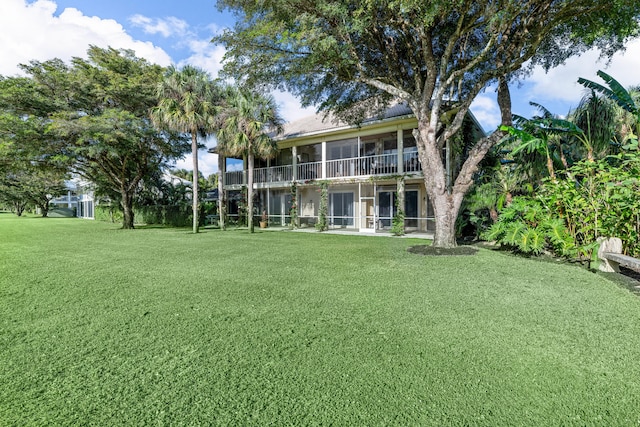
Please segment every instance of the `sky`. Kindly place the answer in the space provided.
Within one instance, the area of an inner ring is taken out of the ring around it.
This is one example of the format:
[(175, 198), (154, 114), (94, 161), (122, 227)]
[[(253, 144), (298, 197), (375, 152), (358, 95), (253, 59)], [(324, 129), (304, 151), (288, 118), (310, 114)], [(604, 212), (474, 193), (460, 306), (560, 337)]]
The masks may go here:
[[(18, 64), (57, 58), (67, 61), (73, 57), (85, 57), (89, 45), (131, 49), (140, 57), (163, 66), (189, 64), (202, 68), (215, 77), (221, 68), (225, 48), (209, 43), (212, 37), (233, 24), (235, 17), (228, 12), (219, 11), (214, 0), (0, 0), (0, 74), (6, 76), (20, 75)], [(579, 77), (599, 81), (596, 72), (600, 69), (604, 70), (625, 86), (640, 85), (640, 39), (628, 43), (626, 52), (617, 53), (609, 63), (598, 61), (598, 52), (587, 52), (546, 73), (538, 69), (527, 79), (511, 88), (514, 113), (530, 117), (538, 112), (529, 105), (530, 100), (541, 104), (554, 113), (563, 116), (576, 107), (584, 93), (584, 88), (576, 83)], [(500, 116), (495, 91), (490, 88), (478, 96), (472, 106), (472, 112), (486, 131), (491, 131), (499, 124)], [(282, 115), (288, 122), (314, 113), (313, 108), (302, 109), (298, 101), (289, 93), (274, 93)], [(217, 171), (217, 157), (201, 149), (199, 156), (199, 169), (206, 176)], [(177, 162), (176, 168), (192, 169), (190, 156)], [(212, 141), (206, 141), (208, 147), (216, 144)]]

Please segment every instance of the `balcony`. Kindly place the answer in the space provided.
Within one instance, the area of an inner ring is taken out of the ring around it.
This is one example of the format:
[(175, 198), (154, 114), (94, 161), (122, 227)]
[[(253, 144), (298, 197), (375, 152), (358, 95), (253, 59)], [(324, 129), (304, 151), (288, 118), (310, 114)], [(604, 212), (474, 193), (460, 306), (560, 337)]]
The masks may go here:
[[(309, 162), (296, 164), (295, 180), (304, 181), (319, 179), (348, 178), (367, 176), (393, 175), (400, 173), (421, 173), (421, 168), (416, 152), (403, 153), (402, 171), (399, 171), (398, 154), (387, 154), (331, 160), (326, 161), (326, 175), (323, 177), (323, 162)], [(293, 165), (278, 166), (254, 169), (254, 183), (286, 183), (294, 180)], [(236, 186), (244, 184), (245, 171), (230, 171), (225, 174), (225, 186)]]

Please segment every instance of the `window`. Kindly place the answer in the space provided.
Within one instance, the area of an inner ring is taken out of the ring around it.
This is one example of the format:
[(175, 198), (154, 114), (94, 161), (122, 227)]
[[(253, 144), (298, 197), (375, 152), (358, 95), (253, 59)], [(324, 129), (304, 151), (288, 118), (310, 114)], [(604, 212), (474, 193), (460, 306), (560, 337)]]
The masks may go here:
[(357, 139), (350, 139), (348, 140), (336, 141), (327, 143), (327, 154), (328, 160), (333, 160), (357, 157)]

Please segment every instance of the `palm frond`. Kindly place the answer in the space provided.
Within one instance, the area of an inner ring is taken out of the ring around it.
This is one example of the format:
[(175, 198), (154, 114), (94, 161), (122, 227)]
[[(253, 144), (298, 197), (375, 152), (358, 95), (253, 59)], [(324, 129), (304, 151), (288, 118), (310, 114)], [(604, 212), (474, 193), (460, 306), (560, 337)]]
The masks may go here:
[(586, 87), (602, 94), (616, 102), (622, 108), (634, 114), (638, 114), (638, 109), (628, 91), (616, 80), (611, 76), (601, 70), (596, 73), (600, 77), (606, 82), (609, 87), (608, 88), (602, 85), (584, 78), (579, 78), (578, 83)]

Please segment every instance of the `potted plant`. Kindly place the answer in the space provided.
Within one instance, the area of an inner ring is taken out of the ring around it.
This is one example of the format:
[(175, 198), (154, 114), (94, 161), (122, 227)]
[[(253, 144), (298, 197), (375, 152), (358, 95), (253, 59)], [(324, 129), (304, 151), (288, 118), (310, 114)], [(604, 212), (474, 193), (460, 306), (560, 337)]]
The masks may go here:
[(268, 222), (268, 216), (266, 210), (263, 210), (260, 222), (260, 228), (267, 228)]

